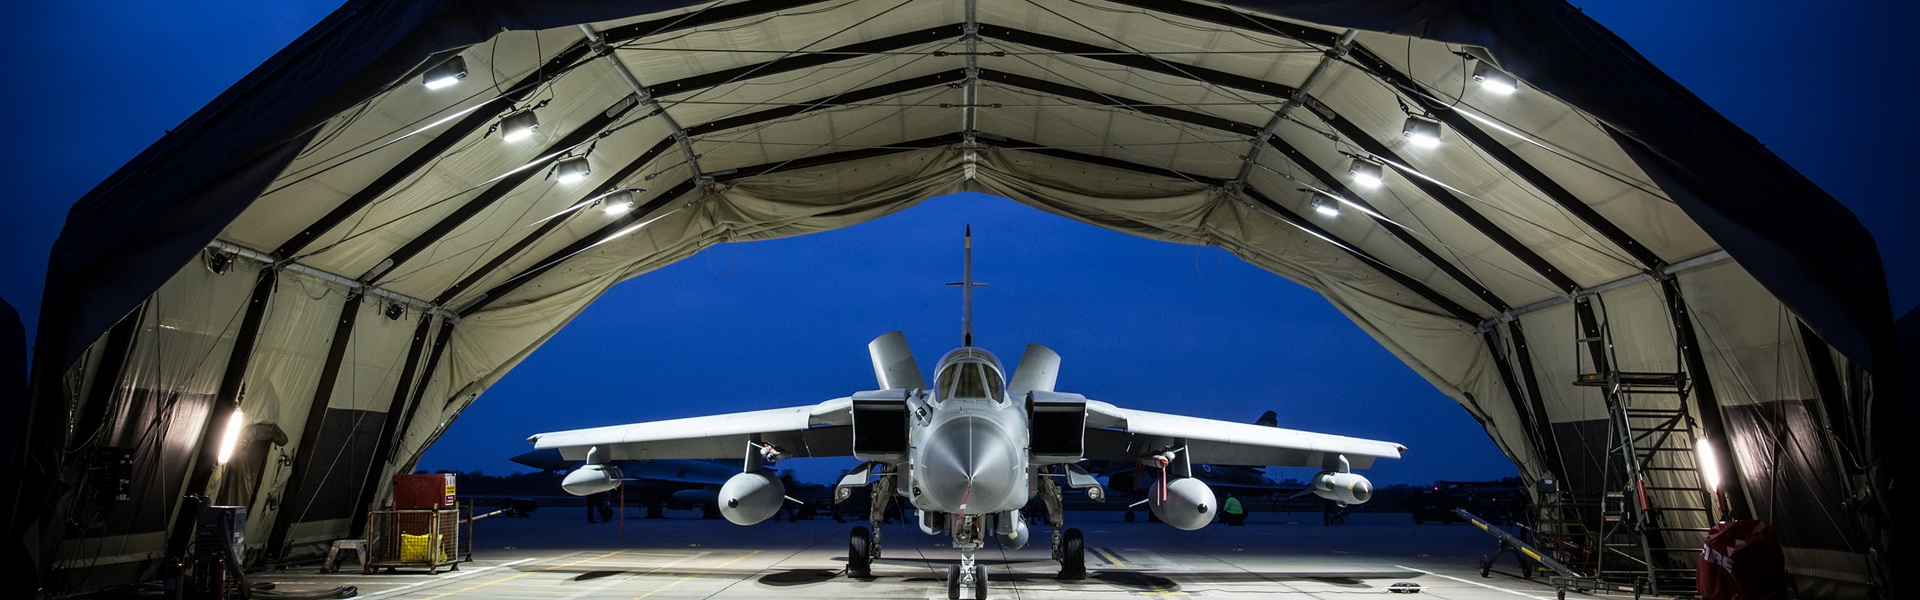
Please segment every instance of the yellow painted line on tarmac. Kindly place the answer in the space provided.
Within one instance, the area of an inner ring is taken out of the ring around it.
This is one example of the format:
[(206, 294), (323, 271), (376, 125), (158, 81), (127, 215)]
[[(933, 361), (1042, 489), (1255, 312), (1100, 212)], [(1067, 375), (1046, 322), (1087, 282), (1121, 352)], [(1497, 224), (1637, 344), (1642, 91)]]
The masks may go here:
[(1124, 567), (1129, 566), (1120, 560), (1117, 556), (1106, 549), (1102, 548), (1095, 548), (1095, 553), (1112, 566)]
[(761, 550), (756, 550), (721, 564), (696, 573), (684, 576), (660, 588), (656, 589), (637, 598), (646, 598), (697, 577), (729, 565), (762, 552)]
[(628, 550), (618, 550), (608, 553), (563, 564), (532, 571), (526, 572), (511, 576), (428, 597), (422, 600), (433, 600), (516, 579), (538, 573), (550, 571), (609, 557), (626, 552)]

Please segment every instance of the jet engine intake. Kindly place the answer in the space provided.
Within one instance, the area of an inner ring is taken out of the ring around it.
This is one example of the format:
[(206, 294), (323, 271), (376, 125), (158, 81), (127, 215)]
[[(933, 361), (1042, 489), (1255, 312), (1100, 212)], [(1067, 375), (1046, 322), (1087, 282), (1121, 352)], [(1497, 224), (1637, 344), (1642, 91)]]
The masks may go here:
[(1311, 487), (1314, 494), (1322, 498), (1351, 505), (1361, 504), (1370, 500), (1374, 492), (1369, 480), (1362, 476), (1351, 472), (1324, 471), (1315, 475), (1311, 481)]
[(601, 464), (587, 464), (569, 473), (563, 478), (562, 489), (572, 495), (585, 496), (611, 490), (621, 485), (621, 476), (619, 470), (611, 465)]
[(1152, 513), (1162, 521), (1179, 529), (1188, 531), (1200, 529), (1211, 522), (1214, 516), (1215, 497), (1209, 486), (1198, 479), (1189, 477), (1172, 480), (1163, 486), (1157, 485), (1151, 486), (1148, 504)]
[(740, 525), (752, 525), (772, 517), (781, 507), (785, 500), (784, 484), (768, 470), (736, 474), (723, 483), (718, 495), (718, 507), (723, 516), (731, 522)]

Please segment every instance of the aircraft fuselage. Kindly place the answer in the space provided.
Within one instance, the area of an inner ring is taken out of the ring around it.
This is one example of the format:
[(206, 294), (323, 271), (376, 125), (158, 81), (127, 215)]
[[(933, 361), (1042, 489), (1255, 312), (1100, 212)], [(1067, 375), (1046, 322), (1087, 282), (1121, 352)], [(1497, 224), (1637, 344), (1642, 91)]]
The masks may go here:
[(993, 355), (977, 348), (962, 347), (943, 357), (930, 399), (923, 414), (916, 410), (909, 439), (907, 476), (901, 492), (919, 510), (960, 515), (982, 515), (1017, 510), (1025, 505), (1030, 495), (1031, 470), (1029, 457), (1027, 416), (1023, 408), (1006, 396), (1004, 372)]

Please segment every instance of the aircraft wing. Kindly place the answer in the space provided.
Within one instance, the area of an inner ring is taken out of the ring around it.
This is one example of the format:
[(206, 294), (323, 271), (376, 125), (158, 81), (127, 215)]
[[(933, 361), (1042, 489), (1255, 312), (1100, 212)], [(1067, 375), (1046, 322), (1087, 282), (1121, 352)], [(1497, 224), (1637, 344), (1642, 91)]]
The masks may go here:
[(1353, 469), (1369, 468), (1375, 458), (1399, 458), (1406, 448), (1397, 443), (1218, 420), (1119, 408), (1106, 402), (1087, 400), (1086, 458), (1096, 460), (1121, 460), (1132, 461), (1171, 448), (1186, 446), (1194, 463), (1199, 464), (1311, 467), (1337, 470), (1340, 456), (1345, 456)]
[(537, 434), (528, 438), (536, 450), (557, 449), (566, 460), (584, 460), (590, 448), (601, 447), (605, 460), (714, 459), (742, 459), (747, 456), (749, 440), (755, 436), (778, 447), (790, 457), (851, 456), (851, 398), (838, 398), (815, 405), (754, 411)]

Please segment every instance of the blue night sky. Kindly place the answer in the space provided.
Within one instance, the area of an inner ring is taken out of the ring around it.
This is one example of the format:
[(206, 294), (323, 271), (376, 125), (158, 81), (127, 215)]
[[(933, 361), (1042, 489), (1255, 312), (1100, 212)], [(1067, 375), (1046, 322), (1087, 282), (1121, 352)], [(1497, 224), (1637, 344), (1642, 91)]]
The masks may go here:
[[(1381, 483), (1501, 477), (1514, 470), (1474, 421), (1312, 292), (1216, 250), (1152, 242), (1053, 217), (997, 197), (965, 195), (932, 199), (900, 214), (858, 226), (785, 240), (724, 245), (616, 287), (480, 399), (423, 458), (423, 468), (508, 472), (527, 435), (542, 431), (818, 402), (875, 386), (863, 344), (880, 333), (903, 328), (925, 366), (959, 341), (959, 292), (941, 285), (959, 278), (962, 225), (975, 228), (977, 278), (993, 285), (978, 292), (976, 341), (1012, 366), (1027, 342), (1047, 344), (1065, 357), (1059, 388), (1129, 407), (1249, 421), (1266, 409), (1279, 412), (1282, 426), (1398, 441), (1413, 449), (1402, 461), (1385, 461), (1369, 474)], [(1849, 207), (1877, 235), (1888, 270), (1896, 318), (1920, 303), (1920, 204), (1898, 178), (1914, 170), (1912, 74), (1920, 54), (1906, 39), (1920, 7), (1903, 2), (1584, 1), (1575, 3)], [(0, 211), (0, 296), (20, 310), (32, 340), (49, 250), (73, 201), (331, 11), (337, 2), (123, 1), (36, 2), (14, 9), (0, 36), (14, 76), (3, 101), (19, 147), (4, 164), (14, 191)], [(814, 461), (801, 475), (818, 480), (840, 464)], [(1542, 334), (1541, 352), (1560, 347)]]

